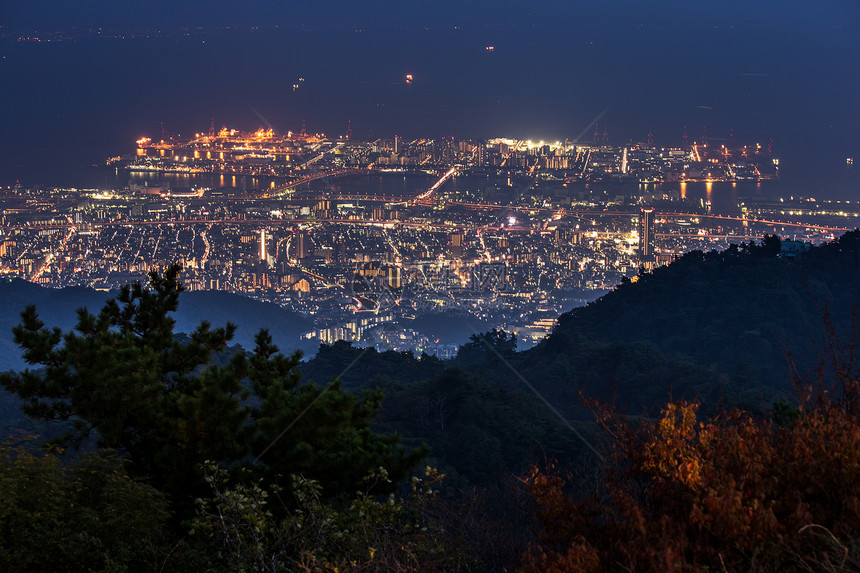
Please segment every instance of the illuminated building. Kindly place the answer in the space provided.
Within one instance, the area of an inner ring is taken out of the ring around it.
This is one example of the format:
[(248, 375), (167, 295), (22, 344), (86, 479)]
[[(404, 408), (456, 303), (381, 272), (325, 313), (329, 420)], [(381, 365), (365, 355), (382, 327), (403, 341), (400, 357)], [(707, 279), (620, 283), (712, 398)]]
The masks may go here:
[(260, 261), (267, 261), (266, 237), (266, 233), (265, 229), (260, 231)]
[(641, 260), (649, 260), (653, 257), (654, 245), (654, 208), (646, 208), (641, 210), (639, 225), (639, 255)]
[[(287, 163), (294, 159), (312, 152), (308, 147), (324, 142), (324, 135), (292, 134), (276, 135), (272, 129), (265, 130), (261, 128), (255, 132), (243, 132), (231, 129), (224, 128), (217, 132), (197, 133), (194, 138), (181, 140), (157, 141), (144, 137), (137, 140), (136, 156), (139, 160), (131, 164), (129, 168), (154, 168), (195, 171), (204, 167), (234, 162), (250, 166), (262, 166), (280, 163)], [(147, 163), (155, 159), (157, 163)]]
[(464, 251), (463, 246), (463, 242), (464, 238), (463, 233), (458, 232), (450, 234), (450, 256), (453, 258), (458, 258), (462, 256)]
[(312, 212), (315, 217), (322, 219), (330, 218), (336, 213), (332, 208), (332, 202), (328, 200), (321, 200), (313, 207)]
[(291, 286), (291, 290), (296, 291), (307, 293), (310, 292), (310, 283), (305, 279), (303, 278)]
[(387, 270), (387, 282), (389, 287), (393, 289), (399, 289), (402, 287), (402, 283), (401, 268), (396, 266), (390, 266)]
[(307, 249), (306, 238), (306, 234), (300, 231), (296, 236), (296, 247), (295, 251), (297, 259), (302, 259), (306, 258), (309, 254)]

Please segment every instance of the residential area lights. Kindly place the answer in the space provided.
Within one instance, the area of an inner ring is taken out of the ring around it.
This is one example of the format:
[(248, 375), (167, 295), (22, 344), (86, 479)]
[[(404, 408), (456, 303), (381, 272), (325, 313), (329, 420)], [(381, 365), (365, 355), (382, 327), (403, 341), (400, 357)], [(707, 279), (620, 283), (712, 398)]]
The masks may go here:
[[(111, 189), (27, 189), (16, 187), (1, 190), (0, 274), (54, 287), (79, 285), (105, 290), (141, 278), (148, 270), (177, 262), (183, 265), (183, 284), (190, 290), (227, 290), (278, 304), (303, 315), (313, 324), (304, 341), (349, 340), (356, 344), (445, 355), (453, 350), (429, 340), (408, 324), (426, 314), (443, 313), (480, 320), (517, 333), (525, 345), (543, 338), (560, 312), (593, 299), (621, 282), (693, 250), (726, 249), (730, 243), (757, 241), (767, 232), (811, 243), (826, 241), (858, 222), (860, 203), (842, 202), (837, 205), (809, 198), (758, 199), (734, 206), (718, 206), (721, 193), (732, 185), (760, 185), (776, 176), (776, 159), (760, 148), (692, 146), (686, 149), (639, 144), (617, 146), (541, 140), (428, 138), (333, 139), (305, 132), (280, 134), (268, 129), (246, 132), (225, 128), (185, 139), (139, 137), (134, 153), (109, 160), (111, 167), (129, 172), (128, 182)], [(362, 315), (380, 319), (362, 323)]]

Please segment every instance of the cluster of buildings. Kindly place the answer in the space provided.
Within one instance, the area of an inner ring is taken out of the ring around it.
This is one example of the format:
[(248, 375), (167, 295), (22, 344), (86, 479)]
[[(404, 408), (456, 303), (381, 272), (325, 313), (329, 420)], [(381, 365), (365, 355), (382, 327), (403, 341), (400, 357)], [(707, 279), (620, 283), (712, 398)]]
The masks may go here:
[(145, 137), (139, 139), (134, 155), (121, 155), (108, 159), (108, 165), (120, 165), (134, 171), (197, 173), (222, 173), (277, 177), (299, 176), (323, 165), (333, 168), (416, 167), (467, 164), (473, 167), (514, 169), (577, 180), (625, 179), (648, 183), (675, 181), (736, 181), (777, 179), (780, 161), (772, 155), (771, 149), (760, 144), (740, 146), (709, 145), (706, 139), (679, 147), (665, 148), (646, 143), (611, 145), (599, 139), (592, 143), (564, 141), (549, 142), (500, 138), (485, 140), (447, 138), (407, 140), (399, 136), (371, 141), (354, 141), (348, 134), (338, 138), (328, 138), (323, 134), (308, 134), (304, 127), (297, 133), (276, 134), (273, 130), (261, 128), (254, 132), (244, 132), (224, 127), (216, 131), (213, 124), (207, 133), (197, 133), (191, 138), (182, 139), (170, 136), (157, 140)]
[(191, 290), (227, 290), (278, 304), (310, 318), (315, 326), (302, 338), (323, 343), (345, 340), (357, 344), (450, 357), (458, 347), (420, 325), (425, 317), (442, 315), (514, 331), (526, 346), (549, 334), (559, 313), (594, 299), (627, 278), (693, 249), (719, 249), (772, 231), (807, 241), (825, 240), (859, 216), (860, 204), (833, 205), (806, 199), (752, 202), (738, 206), (737, 214), (714, 215), (708, 202), (686, 197), (683, 184), (676, 190), (645, 185), (641, 180), (703, 177), (709, 189), (714, 180), (738, 178), (754, 170), (759, 178), (774, 176), (777, 163), (761, 150), (728, 149), (694, 145), (685, 150), (658, 149), (648, 145), (583, 147), (573, 144), (495, 140), (480, 142), (450, 139), (402, 141), (400, 137), (363, 143), (304, 134), (278, 136), (269, 130), (249, 134), (222, 129), (183, 142), (139, 140), (135, 158), (116, 160), (134, 169), (206, 171), (208, 178), (134, 178), (123, 188), (104, 190), (7, 188), (0, 191), (0, 273), (55, 287), (81, 285), (106, 290), (141, 278), (149, 269), (182, 263), (184, 285)]

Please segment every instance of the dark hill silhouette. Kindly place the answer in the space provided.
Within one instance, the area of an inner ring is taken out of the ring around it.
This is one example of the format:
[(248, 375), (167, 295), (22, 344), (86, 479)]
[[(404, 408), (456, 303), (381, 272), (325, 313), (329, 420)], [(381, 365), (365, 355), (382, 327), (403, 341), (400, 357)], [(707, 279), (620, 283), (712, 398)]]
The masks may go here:
[[(184, 292), (180, 297), (178, 310), (174, 316), (177, 333), (190, 333), (205, 319), (215, 327), (231, 322), (237, 326), (233, 342), (249, 350), (254, 349), (254, 335), (262, 328), (268, 328), (274, 342), (285, 353), (298, 349), (308, 352), (316, 350), (315, 346), (308, 344), (301, 345), (299, 335), (312, 327), (311, 323), (299, 315), (281, 308), (274, 304), (257, 301), (237, 294), (215, 291)], [(77, 308), (85, 307), (97, 314), (106, 301), (116, 294), (80, 287), (50, 289), (22, 280), (3, 280), (0, 284), (0, 371), (23, 369), (27, 366), (21, 355), (21, 351), (13, 341), (12, 328), (20, 322), (20, 312), (29, 304), (34, 304), (41, 319), (47, 326), (56, 326), (67, 332), (77, 324)], [(13, 395), (0, 389), (0, 436), (4, 435), (3, 426), (27, 427), (32, 425), (18, 408), (19, 400)], [(41, 433), (48, 431), (44, 426), (33, 430)]]
[[(780, 240), (772, 236), (761, 245), (739, 245), (722, 252), (690, 252), (670, 265), (639, 276), (638, 282), (625, 282), (596, 302), (561, 315), (556, 331), (536, 348), (513, 358), (515, 366), (529, 372), (540, 387), (560, 398), (577, 388), (590, 396), (617, 398), (631, 410), (652, 409), (670, 396), (698, 398), (715, 407), (725, 400), (768, 408), (775, 398), (791, 396), (789, 354), (801, 376), (815, 367), (824, 337), (824, 314), (844, 333), (860, 300), (860, 231), (854, 231), (829, 244), (808, 250), (799, 261), (786, 261), (780, 254)], [(490, 363), (483, 368), (499, 374), (498, 365)]]
[(456, 344), (461, 343), (469, 337), (475, 330), (482, 331), (488, 330), (494, 325), (490, 322), (477, 320), (466, 312), (461, 313), (448, 311), (423, 315), (413, 320), (400, 319), (400, 324), (404, 327), (413, 329), (443, 344)]
[(426, 380), (443, 372), (446, 368), (445, 362), (437, 358), (425, 355), (417, 359), (412, 353), (391, 350), (379, 352), (374, 348), (365, 349), (354, 347), (350, 342), (338, 341), (331, 345), (321, 344), (312, 358), (301, 365), (301, 371), (304, 378), (325, 384), (337, 377), (341, 380), (344, 388), (356, 390), (368, 387), (370, 379), (379, 377), (412, 383)]
[[(178, 310), (175, 314), (176, 332), (191, 332), (205, 319), (215, 326), (222, 326), (228, 321), (238, 325), (233, 342), (249, 350), (254, 348), (254, 335), (262, 328), (268, 328), (275, 343), (285, 352), (297, 349), (314, 352), (316, 346), (306, 344), (302, 347), (299, 335), (312, 328), (312, 324), (301, 316), (271, 303), (260, 302), (237, 294), (219, 291), (184, 292), (180, 298)], [(74, 327), (77, 321), (76, 309), (84, 307), (97, 314), (107, 299), (111, 298), (114, 294), (81, 287), (50, 289), (22, 280), (0, 281), (0, 371), (21, 369), (26, 366), (20, 351), (14, 343), (11, 329), (20, 322), (20, 313), (27, 304), (34, 304), (41, 319), (47, 326), (56, 326), (66, 331)]]
[[(529, 391), (524, 378), (599, 448), (600, 436), (579, 394), (616, 403), (621, 410), (634, 415), (654, 415), (670, 399), (698, 399), (704, 413), (740, 404), (767, 413), (775, 402), (791, 400), (790, 374), (785, 352), (791, 351), (801, 373), (814, 365), (825, 334), (823, 316), (826, 312), (838, 330), (845, 331), (860, 300), (860, 231), (854, 231), (827, 245), (808, 250), (798, 262), (781, 258), (779, 240), (772, 236), (762, 245), (740, 245), (721, 252), (691, 252), (672, 264), (641, 275), (636, 282), (625, 282), (596, 302), (563, 314), (554, 333), (530, 351), (515, 352), (511, 340), (497, 333), (464, 341), (459, 358), (447, 363), (429, 357), (417, 358), (407, 353), (365, 351), (344, 343), (321, 347), (315, 357), (301, 366), (304, 377), (323, 384), (343, 372), (344, 387), (355, 391), (380, 386), (386, 391), (376, 428), (401, 433), (408, 445), (427, 443), (433, 448), (430, 460), (456, 477), (457, 484), (491, 484), (506, 472), (518, 472), (542, 453), (569, 460), (586, 451), (581, 442)], [(181, 299), (177, 330), (189, 330), (204, 318), (217, 326), (229, 320), (239, 325), (237, 341), (250, 347), (247, 339), (261, 326), (268, 326), (283, 350), (291, 348), (285, 341), (308, 326), (276, 307), (223, 293), (185, 293)], [(70, 327), (76, 307), (84, 303), (98, 309), (103, 293), (52, 291), (21, 283), (15, 299), (7, 282), (0, 285), (0, 297), (23, 309), (24, 297), (42, 296), (35, 301), (47, 323)], [(17, 322), (17, 307), (2, 315), (6, 332)], [(65, 319), (48, 316), (47, 308), (63, 309)], [(16, 347), (3, 358), (19, 357)]]
[(77, 321), (77, 309), (85, 306), (96, 313), (110, 296), (108, 293), (82, 287), (73, 287), (62, 289), (49, 289), (24, 280), (2, 280), (0, 284), (0, 340), (0, 371), (23, 369), (26, 365), (19, 349), (13, 341), (12, 328), (20, 323), (20, 314), (28, 304), (34, 304), (46, 325), (56, 326), (66, 331), (74, 327)]
[(304, 373), (322, 384), (351, 365), (343, 380), (348, 388), (382, 386), (386, 394), (377, 427), (401, 433), (408, 444), (428, 443), (432, 449), (430, 460), (463, 482), (490, 484), (504, 471), (516, 472), (542, 451), (566, 460), (588, 451), (580, 441), (532, 394), (524, 378), (599, 448), (601, 438), (589, 409), (584, 406), (580, 395), (614, 403), (627, 414), (653, 416), (670, 399), (697, 399), (704, 414), (739, 405), (767, 414), (775, 402), (793, 400), (786, 351), (792, 351), (801, 372), (815, 363), (815, 350), (825, 337), (822, 310), (826, 307), (838, 328), (847, 328), (852, 309), (860, 299), (860, 231), (844, 235), (838, 242), (809, 250), (800, 261), (788, 262), (779, 257), (779, 242), (772, 237), (763, 245), (734, 247), (722, 253), (690, 253), (671, 265), (640, 276), (638, 282), (626, 282), (597, 301), (563, 315), (554, 333), (534, 349), (516, 353), (509, 338), (498, 332), (469, 337), (455, 360), (444, 364), (434, 359), (418, 359), (405, 354), (364, 352), (345, 343), (326, 346), (302, 368)]

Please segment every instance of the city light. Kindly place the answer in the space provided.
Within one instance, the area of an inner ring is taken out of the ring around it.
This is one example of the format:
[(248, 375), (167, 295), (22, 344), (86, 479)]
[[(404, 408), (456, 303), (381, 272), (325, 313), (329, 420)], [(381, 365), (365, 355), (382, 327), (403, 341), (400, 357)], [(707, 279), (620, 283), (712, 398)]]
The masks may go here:
[[(633, 142), (620, 146), (542, 139), (495, 138), (484, 140), (441, 138), (330, 139), (307, 131), (277, 133), (270, 126), (246, 131), (225, 127), (185, 139), (138, 138), (134, 155), (114, 154), (106, 163), (131, 175), (127, 188), (107, 190), (54, 190), (35, 202), (13, 194), (5, 200), (4, 235), (0, 244), (0, 270), (50, 286), (83, 285), (106, 290), (167, 260), (185, 261), (185, 283), (190, 290), (228, 290), (276, 302), (305, 316), (315, 325), (307, 340), (363, 342), (365, 336), (379, 347), (445, 352), (442, 346), (412, 335), (402, 339), (372, 327), (347, 327), (357, 314), (385, 318), (453, 309), (486, 321), (489, 311), (503, 325), (535, 341), (549, 332), (551, 319), (525, 324), (517, 321), (555, 289), (607, 290), (645, 268), (666, 264), (689, 249), (724, 249), (729, 243), (756, 240), (767, 232), (790, 230), (803, 240), (822, 241), (857, 221), (858, 210), (843, 202), (838, 208), (810, 199), (787, 199), (778, 207), (745, 204), (741, 213), (726, 212), (719, 202), (726, 185), (757, 185), (777, 177), (778, 160), (765, 150), (721, 145), (662, 148)], [(356, 268), (362, 269), (362, 287), (353, 280)], [(487, 277), (505, 276), (504, 283), (488, 281)], [(68, 201), (69, 196), (84, 196), (85, 202)]]

